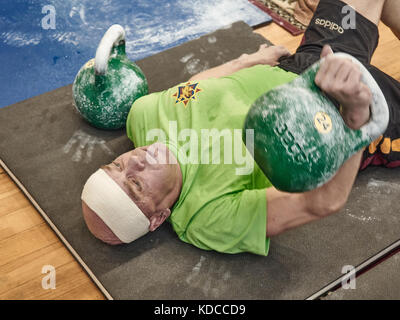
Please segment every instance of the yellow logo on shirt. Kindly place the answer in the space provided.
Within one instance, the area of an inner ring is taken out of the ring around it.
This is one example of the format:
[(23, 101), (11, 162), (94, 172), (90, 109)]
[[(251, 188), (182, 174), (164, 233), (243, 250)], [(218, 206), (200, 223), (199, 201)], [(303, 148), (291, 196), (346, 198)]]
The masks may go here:
[(182, 102), (186, 109), (186, 107), (190, 100), (197, 100), (197, 98), (196, 94), (201, 91), (203, 91), (199, 88), (198, 87), (198, 83), (192, 84), (189, 82), (183, 86), (179, 86), (177, 92), (172, 96), (174, 97), (176, 101), (175, 102), (176, 104), (180, 102)]

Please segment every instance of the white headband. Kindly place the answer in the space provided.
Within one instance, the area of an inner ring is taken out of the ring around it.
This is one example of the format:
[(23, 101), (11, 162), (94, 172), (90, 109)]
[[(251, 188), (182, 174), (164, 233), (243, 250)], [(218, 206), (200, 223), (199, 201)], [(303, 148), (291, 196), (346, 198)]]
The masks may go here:
[(90, 176), (85, 185), (82, 192), (81, 198), (87, 205), (91, 209), (96, 213), (120, 240), (125, 243), (129, 243), (146, 234), (149, 230), (150, 223), (148, 219), (129, 196), (122, 189), (104, 170), (100, 169)]

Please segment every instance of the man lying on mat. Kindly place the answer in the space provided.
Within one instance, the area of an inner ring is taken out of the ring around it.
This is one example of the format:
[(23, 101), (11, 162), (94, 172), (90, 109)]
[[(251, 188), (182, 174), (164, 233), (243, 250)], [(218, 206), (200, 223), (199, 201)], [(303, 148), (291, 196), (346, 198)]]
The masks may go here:
[[(292, 57), (284, 47), (262, 47), (254, 54), (244, 55), (233, 61), (194, 76), (187, 82), (161, 92), (142, 97), (133, 104), (127, 122), (127, 134), (136, 147), (95, 172), (85, 184), (82, 196), (83, 215), (87, 225), (94, 236), (109, 244), (129, 243), (150, 231), (155, 230), (167, 219), (181, 240), (203, 249), (229, 253), (250, 252), (266, 256), (269, 248), (269, 238), (292, 228), (323, 218), (339, 211), (345, 205), (358, 171), (370, 164), (392, 166), (400, 165), (399, 147), (400, 127), (398, 123), (400, 115), (400, 83), (369, 64), (378, 40), (377, 24), (381, 18), (392, 27), (399, 27), (395, 12), (400, 13), (400, 5), (394, 1), (373, 0), (324, 1), (320, 2), (302, 44)], [(332, 56), (332, 50), (348, 53), (356, 57), (366, 66), (380, 86), (390, 107), (391, 120), (385, 134), (366, 149), (353, 155), (326, 185), (305, 193), (282, 193), (271, 185), (247, 151), (241, 139), (243, 122), (252, 103), (264, 92), (290, 81), (321, 57), (327, 57), (315, 79), (316, 85), (342, 104), (344, 121), (350, 128), (357, 129), (369, 121), (370, 90), (360, 81), (360, 70), (352, 61)], [(342, 34), (315, 21), (319, 18), (339, 24), (342, 18), (342, 7), (347, 3), (357, 8), (357, 28), (346, 30)]]

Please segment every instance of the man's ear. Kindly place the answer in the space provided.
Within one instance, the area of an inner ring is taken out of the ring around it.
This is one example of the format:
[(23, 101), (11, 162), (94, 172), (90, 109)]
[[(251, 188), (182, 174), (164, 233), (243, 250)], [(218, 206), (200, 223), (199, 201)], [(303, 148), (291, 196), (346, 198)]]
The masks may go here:
[(170, 216), (171, 212), (169, 208), (167, 208), (155, 213), (149, 218), (150, 222), (149, 231), (153, 231), (157, 229), (166, 219)]
[(333, 54), (333, 51), (331, 47), (329, 46), (331, 45), (324, 45), (324, 46), (321, 52), (320, 58), (323, 58), (331, 54)]

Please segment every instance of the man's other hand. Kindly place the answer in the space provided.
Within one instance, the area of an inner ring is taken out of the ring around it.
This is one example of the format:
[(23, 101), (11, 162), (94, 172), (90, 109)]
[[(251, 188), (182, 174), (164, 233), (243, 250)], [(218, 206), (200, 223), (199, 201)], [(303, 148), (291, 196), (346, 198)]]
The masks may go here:
[(262, 44), (257, 52), (250, 54), (243, 54), (239, 59), (245, 60), (247, 66), (251, 66), (261, 64), (266, 65), (275, 66), (279, 64), (279, 59), (284, 56), (289, 56), (290, 52), (283, 46), (269, 46), (266, 44)]

